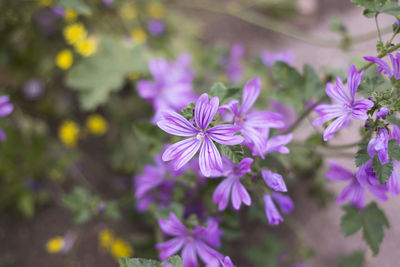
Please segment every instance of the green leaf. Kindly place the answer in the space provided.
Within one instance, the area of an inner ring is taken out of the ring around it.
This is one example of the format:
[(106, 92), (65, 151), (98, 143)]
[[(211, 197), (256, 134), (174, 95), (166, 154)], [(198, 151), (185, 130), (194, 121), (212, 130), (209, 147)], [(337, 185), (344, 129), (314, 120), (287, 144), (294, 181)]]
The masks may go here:
[(388, 149), (389, 155), (389, 156), (399, 161), (400, 161), (400, 147), (397, 143), (397, 140), (393, 139), (389, 141)]
[(325, 93), (323, 84), (321, 83), (318, 75), (310, 65), (306, 64), (303, 67), (303, 80), (304, 96), (305, 101), (307, 101), (310, 99), (314, 98), (318, 98), (324, 93)]
[(169, 257), (166, 261), (170, 263), (175, 267), (183, 267), (183, 262), (180, 256), (177, 255)]
[(136, 46), (128, 47), (122, 43), (122, 41), (109, 36), (102, 36), (100, 40), (98, 51), (91, 57), (81, 59), (78, 63), (74, 64), (68, 73), (66, 79), (66, 84), (73, 89), (79, 91), (79, 97), (82, 108), (88, 110), (93, 109), (106, 102), (110, 93), (121, 89), (128, 74), (134, 72), (143, 72), (147, 70), (147, 66), (144, 55), (144, 48), (141, 46)]
[(119, 259), (119, 263), (120, 267), (162, 267), (162, 263), (158, 261), (149, 259), (134, 258), (130, 259), (123, 257)]
[(217, 82), (211, 87), (210, 92), (210, 96), (212, 97), (216, 96), (219, 98), (220, 104), (224, 104), (230, 100), (234, 99), (238, 99), (240, 97), (239, 92), (240, 94), (240, 90), (239, 88), (231, 87), (230, 88), (226, 87), (223, 83), (219, 82)]
[(391, 15), (396, 16), (400, 15), (400, 8), (397, 0), (351, 0), (354, 4), (360, 7), (365, 8), (364, 12), (364, 16), (368, 17), (369, 18), (373, 17), (377, 14), (381, 13), (385, 13)]
[(343, 256), (343, 254), (340, 258), (339, 262), (338, 267), (361, 267), (363, 266), (365, 261), (364, 256), (364, 252), (360, 251), (357, 251), (349, 255)]
[(86, 4), (84, 0), (59, 0), (58, 3), (60, 5), (65, 9), (71, 9), (73, 10), (78, 14), (86, 15), (90, 15), (91, 13), (90, 7)]
[(359, 167), (364, 164), (369, 160), (370, 160), (370, 157), (367, 151), (367, 143), (365, 142), (363, 142), (359, 144), (359, 148), (356, 154), (355, 155), (355, 163), (357, 167)]
[(220, 145), (221, 153), (226, 157), (230, 159), (233, 163), (238, 164), (244, 157), (244, 153), (243, 149), (241, 145), (228, 146), (224, 145)]
[(342, 207), (346, 212), (342, 218), (341, 223), (341, 229), (344, 236), (348, 236), (358, 232), (362, 227), (363, 231), (363, 238), (367, 243), (370, 247), (374, 255), (377, 255), (379, 251), (379, 247), (383, 240), (384, 232), (384, 227), (389, 228), (389, 223), (384, 213), (380, 210), (375, 202), (373, 202), (367, 206), (364, 210), (359, 210), (352, 206), (348, 206)]
[(393, 164), (392, 162), (382, 165), (377, 155), (375, 155), (373, 159), (373, 163), (372, 166), (377, 178), (378, 178), (381, 184), (386, 184), (387, 181), (391, 175), (393, 171)]
[(180, 114), (188, 120), (192, 119), (194, 116), (194, 112), (195, 104), (193, 103), (189, 103), (187, 107), (181, 110)]

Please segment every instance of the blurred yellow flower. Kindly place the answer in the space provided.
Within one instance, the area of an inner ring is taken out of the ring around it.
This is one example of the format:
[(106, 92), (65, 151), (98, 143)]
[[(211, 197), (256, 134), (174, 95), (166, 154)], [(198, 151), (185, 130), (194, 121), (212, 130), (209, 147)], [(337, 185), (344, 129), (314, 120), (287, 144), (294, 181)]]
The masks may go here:
[(64, 13), (64, 17), (67, 22), (71, 22), (77, 18), (77, 13), (72, 9), (66, 9)]
[(67, 49), (66, 49), (59, 52), (56, 57), (55, 62), (58, 67), (64, 70), (69, 69), (73, 62), (73, 56), (71, 51)]
[(97, 41), (94, 37), (90, 37), (88, 38), (87, 38), (77, 42), (75, 45), (75, 50), (80, 54), (85, 57), (88, 57), (92, 55), (96, 52), (97, 48)]
[(79, 133), (80, 131), (79, 127), (75, 122), (71, 121), (67, 120), (69, 121), (64, 121), (60, 127), (59, 130), (58, 134), (60, 139), (65, 146), (71, 148), (76, 146), (79, 137)]
[(133, 249), (130, 244), (119, 238), (112, 243), (111, 251), (111, 255), (117, 260), (122, 257), (126, 257), (131, 258), (133, 255)]
[(53, 4), (53, 0), (39, 0), (39, 5), (44, 6), (42, 7), (47, 7)]
[(103, 249), (108, 250), (111, 248), (114, 241), (114, 236), (113, 232), (109, 229), (103, 229), (103, 230), (99, 232), (98, 239), (99, 239), (100, 247)]
[(137, 11), (136, 6), (130, 3), (125, 3), (121, 6), (120, 10), (120, 14), (122, 18), (126, 20), (130, 20), (136, 18), (137, 16)]
[(69, 44), (73, 45), (86, 38), (87, 34), (87, 32), (83, 24), (81, 23), (74, 23), (65, 27), (63, 31), (64, 37), (68, 44)]
[(65, 241), (64, 241), (63, 237), (59, 236), (56, 236), (56, 237), (49, 239), (46, 244), (46, 251), (51, 254), (53, 254), (58, 253), (62, 251), (65, 245)]
[(159, 3), (149, 3), (147, 7), (147, 14), (151, 17), (160, 19), (160, 18), (164, 17), (165, 13), (165, 9), (163, 5)]
[(140, 77), (140, 73), (138, 72), (134, 72), (129, 74), (128, 73), (128, 78), (132, 80), (135, 80), (139, 78)]
[(107, 130), (108, 128), (108, 124), (104, 117), (100, 116), (102, 115), (95, 114), (89, 116), (86, 121), (86, 127), (91, 134), (100, 136), (104, 134)]
[(135, 28), (131, 33), (131, 37), (134, 42), (138, 44), (144, 43), (147, 39), (147, 35), (145, 31), (144, 30), (140, 28)]

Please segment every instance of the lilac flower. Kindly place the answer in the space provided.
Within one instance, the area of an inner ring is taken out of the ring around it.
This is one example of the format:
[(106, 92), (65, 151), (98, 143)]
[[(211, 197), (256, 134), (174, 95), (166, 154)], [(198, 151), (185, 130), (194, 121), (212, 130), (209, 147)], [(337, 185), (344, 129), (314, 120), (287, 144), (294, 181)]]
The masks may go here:
[(154, 36), (158, 36), (164, 33), (165, 27), (164, 23), (162, 20), (156, 19), (150, 19), (148, 22), (147, 27), (150, 33)]
[(265, 51), (261, 53), (261, 59), (262, 61), (266, 66), (271, 67), (273, 66), (275, 62), (280, 61), (284, 62), (290, 65), (292, 65), (294, 60), (294, 53), (291, 51), (285, 51), (277, 53), (276, 53), (269, 51)]
[(288, 196), (281, 193), (276, 192), (272, 192), (274, 193), (271, 193), (272, 199), (278, 204), (281, 211), (286, 214), (291, 212), (294, 208), (294, 204), (292, 199)]
[(137, 201), (136, 205), (138, 210), (138, 211), (142, 212), (147, 210), (150, 205), (155, 202), (162, 207), (168, 205), (170, 201), (170, 194), (174, 185), (174, 180), (167, 180), (167, 176), (169, 175), (173, 178), (181, 174), (180, 172), (175, 172), (170, 165), (163, 162), (160, 156), (156, 156), (154, 159), (155, 163), (155, 166), (151, 165), (146, 165), (144, 168), (143, 173), (135, 177), (134, 176), (135, 197)]
[[(393, 162), (393, 170), (391, 175), (388, 180), (387, 184), (388, 190), (392, 195), (393, 196), (400, 194), (400, 162), (393, 158), (392, 160)], [(400, 145), (400, 130), (398, 126), (397, 125), (393, 125), (393, 131), (391, 131), (389, 135), (389, 139), (393, 139), (397, 140), (397, 144)]]
[(226, 124), (218, 125), (208, 129), (209, 125), (218, 111), (219, 101), (218, 97), (214, 97), (209, 101), (208, 94), (204, 93), (198, 99), (195, 106), (195, 120), (197, 128), (182, 116), (174, 111), (163, 113), (163, 119), (157, 122), (157, 125), (163, 130), (172, 135), (188, 137), (192, 137), (176, 143), (166, 149), (162, 157), (164, 161), (175, 160), (175, 170), (179, 169), (187, 163), (197, 152), (200, 148), (199, 161), (199, 166), (202, 173), (206, 177), (210, 176), (212, 170), (222, 170), (222, 161), (221, 156), (213, 141), (225, 145), (236, 145), (243, 142), (243, 137), (235, 134), (240, 128), (230, 124)]
[(365, 99), (355, 100), (355, 95), (362, 78), (363, 72), (358, 73), (355, 66), (353, 65), (349, 68), (347, 84), (348, 86), (349, 95), (348, 95), (342, 82), (338, 76), (336, 79), (336, 86), (330, 83), (327, 83), (326, 92), (329, 97), (337, 102), (337, 104), (321, 104), (316, 107), (315, 112), (321, 115), (312, 122), (314, 126), (318, 126), (333, 119), (336, 119), (331, 122), (325, 130), (323, 136), (324, 140), (327, 141), (342, 127), (346, 127), (350, 122), (350, 118), (362, 120), (366, 120), (369, 116), (365, 113), (374, 105), (372, 101)]
[(244, 53), (244, 49), (243, 45), (239, 44), (235, 44), (231, 46), (230, 56), (227, 65), (226, 70), (226, 74), (229, 79), (231, 83), (237, 83), (241, 81), (243, 74), (243, 70), (241, 66), (241, 61), (243, 57)]
[[(0, 96), (0, 117), (3, 117), (8, 115), (13, 111), (14, 107), (13, 105), (9, 103), (9, 96), (7, 95), (2, 95), (4, 96)], [(0, 128), (0, 141), (4, 141), (8, 138), (7, 137), (4, 131)]]
[(276, 191), (285, 192), (287, 192), (287, 188), (285, 182), (280, 174), (276, 173), (271, 172), (273, 171), (266, 170), (262, 170), (261, 173), (264, 180), (267, 185), (271, 188)]
[(223, 172), (214, 172), (212, 176), (216, 177), (221, 176), (227, 176), (217, 187), (214, 192), (213, 197), (213, 202), (217, 204), (218, 202), (218, 208), (220, 211), (226, 209), (231, 194), (232, 205), (235, 210), (239, 210), (243, 202), (246, 206), (251, 206), (251, 199), (249, 194), (246, 189), (240, 181), (240, 178), (245, 174), (251, 171), (250, 166), (254, 160), (250, 158), (244, 158), (241, 162), (236, 165), (229, 160), (225, 157), (223, 157)]
[(25, 97), (31, 100), (34, 100), (39, 98), (43, 95), (44, 91), (44, 86), (43, 82), (39, 79), (35, 78), (31, 78), (24, 83), (22, 90)]
[(236, 267), (232, 262), (229, 256), (227, 256), (222, 260), (220, 260), (221, 266), (224, 267)]
[[(293, 134), (282, 135), (276, 136), (269, 138), (270, 129), (265, 129), (267, 130), (262, 131), (263, 140), (266, 140), (265, 148), (262, 152), (262, 156), (273, 152), (277, 152), (282, 154), (286, 154), (290, 153), (290, 152), (289, 148), (285, 146), (293, 139)], [(254, 149), (254, 145), (255, 144), (252, 143), (248, 144), (249, 148), (253, 150), (252, 154), (253, 156), (260, 155), (257, 150)]]
[(266, 216), (270, 225), (277, 225), (281, 222), (283, 222), (283, 219), (276, 207), (272, 199), (270, 194), (265, 194), (263, 197)]
[(140, 97), (144, 98), (152, 104), (155, 114), (153, 118), (153, 123), (160, 119), (162, 111), (170, 110), (175, 111), (179, 111), (190, 103), (195, 101), (196, 97), (194, 92), (192, 83), (194, 78), (194, 75), (190, 68), (191, 56), (187, 54), (182, 54), (173, 62), (169, 62), (165, 59), (157, 59), (149, 61), (149, 69), (155, 81), (145, 80), (141, 80), (137, 82), (137, 89)]
[(159, 219), (158, 223), (161, 229), (164, 233), (173, 237), (173, 238), (165, 242), (156, 245), (157, 249), (161, 250), (159, 257), (162, 261), (175, 254), (182, 249), (181, 257), (182, 256), (184, 267), (199, 267), (197, 256), (199, 256), (204, 263), (215, 262), (218, 264), (218, 261), (223, 259), (223, 255), (216, 251), (211, 247), (220, 247), (220, 237), (222, 233), (218, 229), (218, 225), (215, 221), (209, 224), (208, 227), (196, 226), (193, 231), (189, 231), (179, 220), (172, 211), (169, 215), (169, 220)]
[(356, 177), (358, 181), (363, 187), (367, 187), (372, 194), (378, 199), (382, 201), (386, 201), (388, 198), (386, 194), (388, 190), (387, 186), (381, 184), (376, 176), (375, 172), (373, 170), (372, 164), (372, 160), (369, 160), (364, 164), (360, 167), (356, 175)]
[(396, 53), (395, 57), (394, 58), (392, 54), (387, 54), (390, 58), (392, 65), (392, 70), (389, 65), (389, 64), (382, 60), (382, 59), (375, 57), (368, 56), (363, 58), (367, 61), (368, 61), (376, 63), (378, 66), (376, 72), (379, 73), (383, 72), (385, 74), (390, 78), (394, 77), (396, 80), (400, 80), (400, 53)]
[(267, 145), (267, 141), (265, 137), (265, 132), (270, 128), (281, 128), (285, 126), (284, 122), (282, 120), (282, 116), (278, 113), (270, 111), (255, 111), (251, 110), (253, 105), (258, 97), (261, 89), (261, 84), (260, 79), (257, 77), (248, 81), (243, 90), (241, 107), (239, 109), (239, 103), (237, 100), (233, 100), (220, 107), (221, 111), (229, 110), (234, 116), (234, 121), (235, 125), (239, 126), (244, 137), (246, 145), (247, 145), (258, 155), (264, 158), (264, 151)]
[(389, 113), (389, 109), (386, 107), (381, 107), (377, 113), (377, 115), (376, 115), (378, 119), (379, 119), (385, 116)]
[(282, 119), (285, 125), (286, 126), (278, 130), (281, 132), (287, 131), (291, 125), (295, 122), (297, 115), (296, 116), (296, 111), (290, 106), (285, 105), (279, 101), (271, 100), (269, 102), (269, 107), (270, 107), (272, 111), (276, 112), (282, 115)]
[(370, 157), (373, 158), (375, 154), (377, 154), (379, 159), (382, 164), (386, 164), (390, 162), (388, 151), (389, 134), (385, 128), (382, 128), (378, 130), (378, 136), (374, 138), (371, 139), (368, 144), (367, 150)]
[(364, 187), (360, 184), (355, 175), (355, 174), (336, 163), (330, 161), (329, 166), (331, 169), (325, 172), (325, 175), (327, 179), (335, 181), (350, 181), (349, 185), (345, 187), (336, 200), (336, 203), (342, 203), (345, 199), (349, 199), (349, 203), (359, 209), (363, 209), (365, 206), (365, 192)]

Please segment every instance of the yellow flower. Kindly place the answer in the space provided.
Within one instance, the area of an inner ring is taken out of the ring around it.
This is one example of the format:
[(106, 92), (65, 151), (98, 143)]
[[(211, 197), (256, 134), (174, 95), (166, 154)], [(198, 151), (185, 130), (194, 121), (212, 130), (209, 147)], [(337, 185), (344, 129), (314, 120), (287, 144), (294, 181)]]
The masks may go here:
[(58, 253), (62, 251), (65, 245), (65, 241), (64, 241), (63, 237), (59, 236), (56, 236), (56, 237), (49, 239), (46, 244), (46, 251), (51, 254), (53, 254)]
[(63, 31), (64, 37), (68, 44), (69, 44), (73, 45), (86, 38), (87, 34), (87, 32), (83, 24), (79, 23), (74, 23), (65, 27)]
[(128, 243), (123, 240), (119, 238), (112, 243), (111, 251), (111, 255), (117, 260), (122, 257), (126, 257), (131, 258), (133, 255), (133, 248)]
[(59, 52), (56, 57), (55, 62), (58, 67), (64, 70), (69, 69), (73, 62), (73, 56), (71, 51), (67, 49), (66, 49)]
[(85, 57), (88, 57), (92, 55), (96, 52), (97, 48), (97, 41), (94, 37), (90, 37), (88, 38), (87, 38), (77, 42), (75, 45), (75, 50), (80, 54)]
[(157, 18), (159, 19), (163, 17), (165, 13), (165, 9), (163, 5), (159, 3), (150, 3), (147, 7), (147, 13), (150, 17)]
[(39, 0), (39, 4), (44, 7), (47, 7), (53, 4), (53, 0)]
[(120, 10), (120, 14), (122, 18), (126, 20), (130, 20), (136, 18), (137, 16), (137, 11), (136, 6), (130, 3), (125, 3), (121, 6)]
[(96, 135), (100, 136), (104, 134), (107, 130), (108, 128), (108, 124), (106, 120), (101, 115), (95, 114), (89, 116), (86, 121), (86, 127), (90, 133)]
[(102, 249), (109, 250), (111, 247), (114, 241), (114, 235), (112, 231), (108, 229), (103, 229), (103, 230), (99, 232), (98, 238), (99, 240), (100, 246)]
[(77, 18), (77, 13), (72, 9), (66, 9), (64, 13), (64, 17), (67, 22), (71, 22)]
[(146, 33), (143, 29), (139, 28), (135, 28), (131, 33), (131, 37), (134, 42), (138, 44), (144, 43), (145, 42), (147, 38), (147, 34)]
[(78, 139), (80, 130), (78, 125), (75, 122), (71, 121), (64, 121), (60, 127), (58, 132), (59, 136), (60, 139), (65, 146), (71, 148), (76, 146)]
[(135, 72), (128, 74), (128, 78), (132, 80), (136, 80), (140, 77), (140, 73), (138, 72)]

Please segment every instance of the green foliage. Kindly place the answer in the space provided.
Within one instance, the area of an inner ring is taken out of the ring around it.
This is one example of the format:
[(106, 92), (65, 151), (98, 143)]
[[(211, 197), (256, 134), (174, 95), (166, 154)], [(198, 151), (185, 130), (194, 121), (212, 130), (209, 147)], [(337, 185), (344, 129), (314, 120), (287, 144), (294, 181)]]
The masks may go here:
[(223, 83), (219, 82), (217, 82), (211, 87), (210, 92), (210, 96), (212, 97), (216, 96), (219, 98), (220, 104), (224, 104), (230, 100), (235, 99), (239, 99), (240, 97), (240, 89), (236, 88), (230, 88), (226, 87)]
[(278, 259), (285, 250), (287, 245), (280, 240), (270, 234), (263, 236), (262, 242), (258, 243), (254, 242), (246, 248), (244, 252), (248, 260), (253, 263), (253, 266), (258, 267), (276, 267)]
[(359, 167), (367, 162), (370, 158), (370, 157), (367, 151), (367, 147), (368, 143), (364, 142), (362, 142), (358, 145), (359, 147), (359, 148), (355, 155), (355, 164), (358, 168)]
[(195, 104), (193, 103), (189, 103), (187, 107), (181, 110), (180, 114), (188, 120), (191, 120), (194, 116), (194, 112)]
[(390, 139), (388, 146), (388, 151), (389, 155), (393, 160), (393, 158), (399, 161), (400, 161), (400, 147), (397, 143), (397, 140), (393, 139), (391, 141)]
[(364, 256), (364, 252), (360, 251), (357, 251), (349, 255), (343, 255), (340, 257), (338, 267), (361, 267), (363, 266), (365, 261)]
[(90, 15), (91, 13), (90, 7), (86, 4), (84, 0), (59, 0), (58, 3), (60, 5), (65, 9), (70, 9), (74, 10), (77, 14), (84, 15)]
[(363, 231), (363, 238), (367, 243), (370, 247), (374, 255), (378, 254), (380, 245), (383, 240), (384, 232), (384, 227), (389, 227), (389, 223), (384, 213), (379, 208), (375, 202), (373, 202), (367, 206), (364, 210), (360, 210), (353, 206), (344, 206), (343, 208), (346, 213), (342, 216), (341, 223), (341, 231), (346, 237), (358, 232), (362, 227)]
[(222, 154), (223, 155), (232, 161), (233, 163), (238, 164), (244, 157), (244, 153), (243, 149), (241, 145), (227, 146), (223, 145), (219, 145), (220, 149), (220, 151)]
[[(162, 262), (155, 260), (148, 259), (134, 258), (129, 259), (125, 257), (123, 257), (119, 259), (119, 263), (120, 267), (162, 267), (164, 266)], [(174, 255), (176, 256), (172, 256), (165, 261), (169, 263), (173, 265), (171, 266), (178, 267), (183, 267), (183, 263), (181, 258), (179, 257), (181, 256)]]
[(120, 90), (124, 83), (125, 77), (132, 72), (144, 72), (147, 66), (145, 61), (144, 52), (144, 48), (140, 46), (127, 47), (121, 41), (109, 36), (102, 36), (100, 40), (98, 51), (91, 57), (85, 58), (73, 65), (66, 78), (66, 84), (73, 89), (79, 91), (80, 102), (83, 109), (91, 110), (106, 102), (110, 93)]
[(377, 155), (378, 154), (376, 154), (373, 159), (373, 161), (372, 166), (377, 178), (378, 178), (381, 184), (385, 184), (391, 175), (393, 170), (393, 165), (392, 161), (386, 164), (381, 164), (381, 163)]
[(382, 75), (376, 72), (377, 67), (376, 66), (372, 66), (364, 71), (363, 79), (362, 80), (359, 87), (358, 92), (366, 95), (375, 94), (378, 92), (382, 92), (386, 90), (391, 87), (390, 81), (387, 79)]
[(364, 13), (363, 13), (365, 17), (371, 18), (375, 16), (380, 13), (383, 13), (391, 15), (396, 16), (400, 15), (400, 8), (398, 5), (398, 1), (396, 0), (351, 0), (354, 4), (360, 7), (365, 8)]
[(104, 203), (105, 209), (103, 213), (106, 217), (114, 219), (120, 219), (120, 214), (118, 208), (115, 202), (111, 201), (107, 202), (102, 201), (99, 197), (92, 195), (83, 188), (81, 187), (75, 187), (72, 193), (66, 195), (62, 198), (62, 202), (64, 206), (71, 210), (74, 214), (73, 221), (77, 224), (81, 224), (86, 222), (90, 220), (94, 216), (100, 214), (99, 206)]
[(277, 97), (281, 100), (286, 104), (291, 105), (298, 111), (302, 110), (305, 104), (307, 104), (310, 100), (318, 98), (324, 93), (324, 87), (319, 78), (317, 74), (312, 68), (312, 67), (306, 64), (303, 67), (303, 75), (298, 72), (297, 69), (283, 62), (276, 62), (272, 69), (272, 73), (274, 78), (276, 82), (283, 86), (283, 88), (280, 88), (277, 92)]

